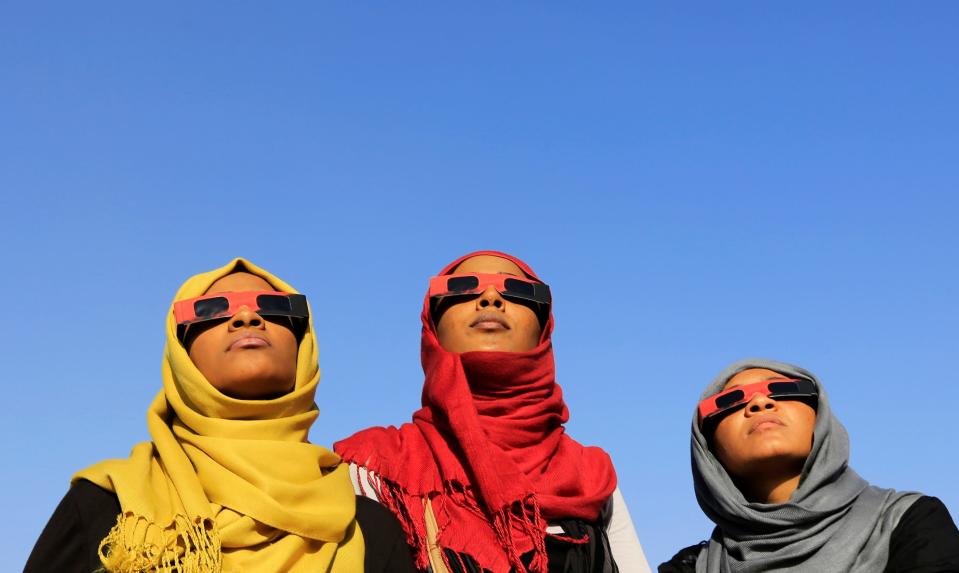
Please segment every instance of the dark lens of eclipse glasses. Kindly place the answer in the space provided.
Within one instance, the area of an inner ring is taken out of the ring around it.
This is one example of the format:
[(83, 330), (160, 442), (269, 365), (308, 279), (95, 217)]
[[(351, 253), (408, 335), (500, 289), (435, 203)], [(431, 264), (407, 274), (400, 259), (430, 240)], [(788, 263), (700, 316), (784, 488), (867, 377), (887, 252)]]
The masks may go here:
[(507, 278), (504, 282), (504, 288), (506, 289), (506, 293), (525, 298), (531, 299), (535, 299), (535, 288), (533, 284), (520, 280)]
[(467, 292), (476, 289), (479, 285), (479, 278), (472, 276), (460, 276), (449, 278), (447, 282), (447, 290), (452, 293), (461, 292)]
[(267, 313), (274, 312), (281, 312), (288, 315), (291, 311), (291, 297), (275, 295), (257, 295), (257, 303), (261, 312)]
[(737, 390), (719, 397), (715, 401), (717, 408), (721, 409), (729, 407), (741, 401), (746, 397), (742, 390)]
[(772, 382), (768, 384), (768, 389), (771, 395), (775, 395), (779, 394), (783, 395), (787, 395), (800, 393), (800, 388), (798, 382)]
[(197, 319), (207, 318), (219, 314), (227, 312), (229, 308), (229, 300), (224, 297), (215, 297), (194, 302), (194, 312)]

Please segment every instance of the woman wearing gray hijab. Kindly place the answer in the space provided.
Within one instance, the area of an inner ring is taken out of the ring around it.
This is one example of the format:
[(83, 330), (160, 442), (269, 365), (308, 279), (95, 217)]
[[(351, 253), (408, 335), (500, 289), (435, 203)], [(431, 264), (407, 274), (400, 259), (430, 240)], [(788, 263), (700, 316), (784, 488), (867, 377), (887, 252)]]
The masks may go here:
[(717, 525), (709, 540), (683, 550), (658, 568), (660, 573), (821, 572), (918, 573), (959, 572), (959, 532), (944, 505), (936, 498), (872, 486), (848, 467), (849, 439), (845, 429), (833, 414), (822, 386), (815, 376), (802, 368), (771, 360), (754, 359), (734, 363), (715, 378), (703, 394), (692, 425), (692, 467), (696, 496), (702, 510)]

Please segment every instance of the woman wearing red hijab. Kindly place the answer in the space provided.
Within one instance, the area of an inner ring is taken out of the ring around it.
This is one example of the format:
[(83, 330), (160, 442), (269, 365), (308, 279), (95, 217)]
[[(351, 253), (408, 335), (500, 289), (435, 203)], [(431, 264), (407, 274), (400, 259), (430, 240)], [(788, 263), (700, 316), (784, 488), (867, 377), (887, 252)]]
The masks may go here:
[(378, 500), (400, 519), (420, 569), (434, 573), (511, 572), (649, 572), (621, 493), (610, 457), (600, 448), (583, 446), (564, 433), (569, 414), (556, 379), (551, 342), (552, 323), (550, 290), (525, 263), (507, 254), (482, 250), (457, 259), (432, 278), (422, 314), (422, 362), (425, 374), (421, 409), (402, 427), (370, 428), (334, 445), (336, 452), (351, 464), (357, 492)]

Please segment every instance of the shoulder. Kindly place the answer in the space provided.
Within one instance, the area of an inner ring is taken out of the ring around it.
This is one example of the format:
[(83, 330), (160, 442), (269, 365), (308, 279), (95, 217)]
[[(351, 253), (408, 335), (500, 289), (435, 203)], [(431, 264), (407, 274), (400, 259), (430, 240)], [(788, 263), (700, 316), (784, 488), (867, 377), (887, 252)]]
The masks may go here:
[(413, 559), (406, 541), (405, 535), (399, 523), (390, 511), (375, 501), (361, 496), (356, 496), (356, 520), (362, 533), (366, 549), (365, 566), (366, 571), (414, 572)]
[(338, 449), (341, 444), (345, 445), (353, 442), (365, 440), (383, 440), (398, 439), (401, 429), (410, 424), (403, 424), (400, 428), (393, 426), (373, 426), (358, 431), (349, 437), (334, 443), (334, 450)]
[(575, 439), (568, 434), (564, 434), (561, 448), (565, 449), (565, 453), (574, 456), (579, 456), (583, 463), (599, 464), (609, 472), (615, 473), (612, 460), (608, 452), (601, 447), (592, 445), (585, 445)]
[(948, 510), (941, 500), (935, 497), (929, 496), (921, 496), (905, 511), (896, 528), (897, 530), (904, 524), (915, 524), (932, 520), (939, 525), (950, 525), (955, 528), (954, 524)]
[(959, 531), (945, 505), (935, 497), (923, 496), (918, 499), (905, 511), (891, 534), (887, 567), (886, 572), (909, 571), (919, 573), (927, 571), (959, 571)]
[[(356, 493), (372, 497), (367, 491), (371, 477), (375, 474), (377, 483), (371, 484), (374, 489), (379, 489), (381, 478), (406, 485), (422, 483), (435, 484), (439, 479), (437, 466), (427, 462), (433, 459), (434, 453), (419, 427), (411, 422), (398, 427), (374, 427), (363, 430), (344, 440), (334, 443), (334, 450), (344, 462), (350, 465), (350, 474)], [(442, 441), (432, 443), (432, 447), (443, 448)]]
[(84, 530), (88, 532), (98, 545), (100, 541), (116, 523), (117, 517), (121, 512), (121, 507), (117, 495), (86, 480), (80, 479), (73, 484), (62, 502), (71, 504)]
[(621, 491), (617, 486), (607, 503), (601, 522), (605, 527), (611, 553), (615, 561), (623, 571), (647, 572), (650, 568), (636, 532), (631, 515)]
[(380, 502), (380, 488), (381, 484), (375, 472), (363, 466), (360, 466), (355, 463), (348, 463), (348, 469), (354, 492), (358, 497), (368, 498), (376, 502)]
[(80, 479), (73, 483), (55, 511), (54, 516), (68, 517), (80, 523), (85, 527), (104, 531), (104, 535), (115, 524), (117, 516), (121, 510), (118, 498), (115, 493), (102, 488), (84, 479)]
[(25, 571), (89, 571), (99, 566), (98, 550), (99, 544), (115, 523), (120, 510), (120, 505), (116, 495), (85, 480), (78, 480), (71, 487), (55, 510), (36, 543), (26, 564)]
[(371, 457), (380, 456), (387, 452), (392, 453), (403, 451), (408, 442), (417, 438), (422, 439), (415, 425), (407, 422), (398, 428), (394, 426), (380, 427), (372, 427), (361, 430), (349, 437), (334, 443), (333, 450), (345, 460), (365, 466)]
[(109, 514), (114, 522), (116, 515), (120, 513), (120, 505), (116, 494), (100, 487), (84, 479), (79, 479), (72, 485), (65, 498), (76, 504), (78, 510), (87, 515)]
[(658, 573), (694, 573), (696, 569), (696, 563), (699, 555), (709, 542), (703, 541), (699, 543), (682, 549), (678, 552), (668, 561), (659, 565), (657, 569)]

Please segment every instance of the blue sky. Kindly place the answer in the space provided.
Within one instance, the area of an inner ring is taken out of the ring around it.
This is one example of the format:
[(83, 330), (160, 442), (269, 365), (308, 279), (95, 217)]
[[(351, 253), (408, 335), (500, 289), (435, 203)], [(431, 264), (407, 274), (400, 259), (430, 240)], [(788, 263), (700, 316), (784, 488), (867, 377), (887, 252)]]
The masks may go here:
[(529, 261), (555, 292), (557, 373), (571, 411), (570, 435), (610, 451), (648, 557), (654, 565), (711, 530), (693, 498), (688, 457), (688, 427), (699, 392), (728, 362), (753, 355), (798, 363), (820, 375), (852, 437), (852, 466), (874, 484), (935, 494), (958, 516), (955, 409), (959, 406), (957, 278), (959, 150), (959, 6), (945, 2), (718, 6), (542, 3), (453, 6), (446, 3), (340, 5), (227, 3), (112, 4), (36, 3), (0, 6), (0, 234), (8, 277), (0, 291), (9, 304), (1, 333), (7, 410), (0, 422), (7, 533), (0, 542), (2, 569), (19, 568), (75, 471), (104, 458), (126, 456), (134, 442), (146, 439), (145, 409), (159, 388), (164, 315), (181, 280), (242, 255), (266, 267), (311, 296), (324, 369), (313, 441), (326, 444), (373, 424), (401, 424), (420, 403), (419, 312), (428, 277), (463, 252), (481, 248), (505, 249)]

